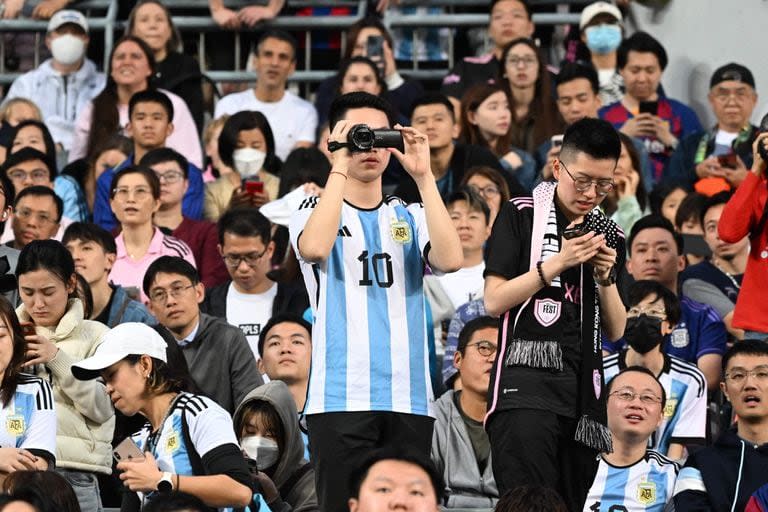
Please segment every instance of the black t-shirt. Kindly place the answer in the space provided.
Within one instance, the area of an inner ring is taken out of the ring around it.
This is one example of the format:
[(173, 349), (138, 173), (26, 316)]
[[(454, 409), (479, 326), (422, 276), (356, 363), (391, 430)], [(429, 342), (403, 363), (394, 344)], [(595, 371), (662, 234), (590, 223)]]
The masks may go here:
[(446, 95), (459, 99), (463, 96), (467, 89), (476, 84), (493, 82), (497, 80), (500, 74), (500, 65), (498, 59), (493, 55), (485, 55), (478, 57), (467, 57), (455, 63), (454, 67), (444, 79), (441, 88), (441, 92)]
[(113, 300), (115, 295), (114, 291), (114, 287), (110, 285), (111, 291), (110, 297), (108, 302), (105, 306), (101, 313), (96, 317), (92, 319), (99, 322), (105, 325), (109, 326), (108, 322)]
[[(498, 409), (525, 408), (548, 410), (567, 417), (577, 417), (579, 378), (582, 360), (580, 334), (581, 267), (573, 267), (560, 274), (561, 285), (564, 292), (562, 330), (557, 340), (560, 344), (563, 356), (563, 371), (516, 366), (503, 368), (498, 391), (499, 400)], [(503, 205), (494, 225), (491, 235), (487, 243), (487, 251), (485, 275), (496, 275), (510, 280), (529, 271), (531, 243), (530, 239), (533, 227), (533, 209), (531, 201), (513, 201)], [(514, 322), (521, 304), (511, 310), (509, 315), (502, 315), (502, 322), (507, 322), (507, 342), (514, 338)], [(559, 235), (570, 223), (559, 207), (556, 207), (558, 230)], [(584, 272), (591, 272), (591, 267), (584, 265)], [(505, 330), (502, 326), (499, 332), (500, 337)], [(505, 353), (497, 357), (506, 357)]]

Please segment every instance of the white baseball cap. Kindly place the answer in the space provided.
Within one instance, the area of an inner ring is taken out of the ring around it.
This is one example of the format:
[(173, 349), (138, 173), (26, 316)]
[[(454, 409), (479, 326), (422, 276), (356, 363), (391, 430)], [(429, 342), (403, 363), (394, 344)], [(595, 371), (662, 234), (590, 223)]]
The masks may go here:
[(579, 28), (582, 29), (596, 16), (600, 14), (608, 14), (616, 18), (619, 23), (623, 23), (623, 16), (617, 6), (611, 3), (603, 1), (599, 1), (591, 4), (584, 8), (581, 14)]
[(127, 322), (114, 327), (102, 336), (102, 341), (95, 351), (94, 355), (77, 363), (72, 366), (72, 373), (78, 380), (88, 380), (98, 377), (101, 371), (118, 362), (130, 355), (147, 355), (167, 363), (166, 348), (166, 342), (158, 332), (146, 324), (131, 322)]
[(74, 10), (60, 10), (53, 15), (50, 20), (47, 29), (48, 33), (52, 32), (64, 25), (70, 23), (78, 25), (87, 33), (89, 31), (86, 17), (78, 11)]

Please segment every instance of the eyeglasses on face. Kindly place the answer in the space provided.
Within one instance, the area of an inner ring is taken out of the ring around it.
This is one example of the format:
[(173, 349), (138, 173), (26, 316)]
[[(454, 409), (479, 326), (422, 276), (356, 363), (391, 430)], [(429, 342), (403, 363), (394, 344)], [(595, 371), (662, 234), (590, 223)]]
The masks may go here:
[(233, 254), (228, 254), (223, 256), (223, 259), (226, 265), (230, 268), (235, 269), (239, 267), (241, 262), (244, 261), (249, 267), (253, 267), (257, 265), (259, 261), (267, 251), (267, 247), (260, 253), (255, 252), (248, 254), (241, 255)]
[(612, 180), (602, 179), (594, 180), (584, 176), (574, 177), (561, 160), (560, 164), (574, 183), (575, 189), (579, 192), (584, 192), (590, 189), (593, 184), (595, 185), (597, 194), (601, 196), (605, 196), (614, 188), (615, 184)]
[(768, 366), (760, 365), (751, 370), (747, 370), (742, 368), (734, 368), (725, 374), (725, 379), (736, 385), (744, 384), (749, 376), (753, 377), (755, 380), (763, 383), (768, 381)]
[(139, 186), (132, 189), (128, 187), (118, 187), (113, 190), (113, 198), (120, 201), (127, 201), (132, 194), (134, 199), (140, 201), (152, 196), (152, 190), (148, 187), (143, 187)]
[(630, 402), (634, 401), (637, 396), (643, 404), (650, 405), (661, 403), (661, 398), (651, 393), (644, 392), (642, 393), (637, 393), (629, 389), (623, 389), (611, 392), (609, 396), (616, 396), (620, 401)]
[(159, 303), (165, 303), (169, 295), (174, 298), (179, 298), (183, 295), (185, 291), (196, 286), (193, 284), (188, 285), (177, 285), (173, 286), (168, 290), (160, 288), (151, 291), (149, 297), (152, 302)]
[(489, 357), (497, 351), (497, 345), (489, 341), (482, 340), (477, 342), (473, 343), (467, 345), (467, 347), (474, 347), (481, 356), (485, 357)]

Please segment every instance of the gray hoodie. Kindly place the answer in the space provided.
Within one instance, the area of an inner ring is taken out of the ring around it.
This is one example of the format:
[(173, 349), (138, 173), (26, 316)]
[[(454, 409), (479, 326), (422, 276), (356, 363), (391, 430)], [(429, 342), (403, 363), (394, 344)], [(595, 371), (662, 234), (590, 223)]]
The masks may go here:
[(304, 444), (299, 427), (298, 416), (295, 403), (286, 384), (278, 380), (274, 380), (255, 389), (249, 393), (237, 407), (233, 416), (235, 427), (240, 424), (244, 406), (251, 402), (258, 400), (267, 402), (275, 408), (281, 420), (285, 434), (285, 444), (272, 479), (275, 485), (280, 491), (282, 500), (290, 507), (280, 508), (280, 512), (292, 510), (296, 512), (315, 512), (320, 510), (318, 505), (315, 487), (314, 473), (312, 469), (306, 470), (293, 484), (289, 489), (282, 489), (295, 473), (308, 463), (304, 458)]
[(468, 508), (493, 508), (498, 500), (498, 491), (493, 475), (490, 455), (484, 471), (481, 475), (471, 442), (461, 415), (454, 403), (454, 391), (450, 390), (441, 396), (435, 403), (435, 419), (431, 455), (432, 459), (445, 481), (445, 509)]

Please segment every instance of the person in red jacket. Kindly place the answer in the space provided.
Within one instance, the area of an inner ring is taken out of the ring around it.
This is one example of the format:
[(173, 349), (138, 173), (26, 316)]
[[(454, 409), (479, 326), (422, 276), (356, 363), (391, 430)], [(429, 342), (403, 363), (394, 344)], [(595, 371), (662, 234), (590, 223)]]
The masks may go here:
[(754, 161), (750, 173), (738, 188), (723, 210), (718, 227), (718, 233), (721, 240), (728, 243), (734, 243), (746, 236), (750, 237), (750, 251), (745, 272), (735, 308), (733, 319), (733, 326), (746, 330), (744, 338), (764, 339), (768, 337), (768, 302), (762, 299), (761, 287), (768, 283), (768, 209), (766, 205), (768, 198), (768, 189), (766, 179), (766, 163), (761, 157), (758, 150), (760, 143), (768, 149), (768, 133), (761, 133), (753, 144)]

